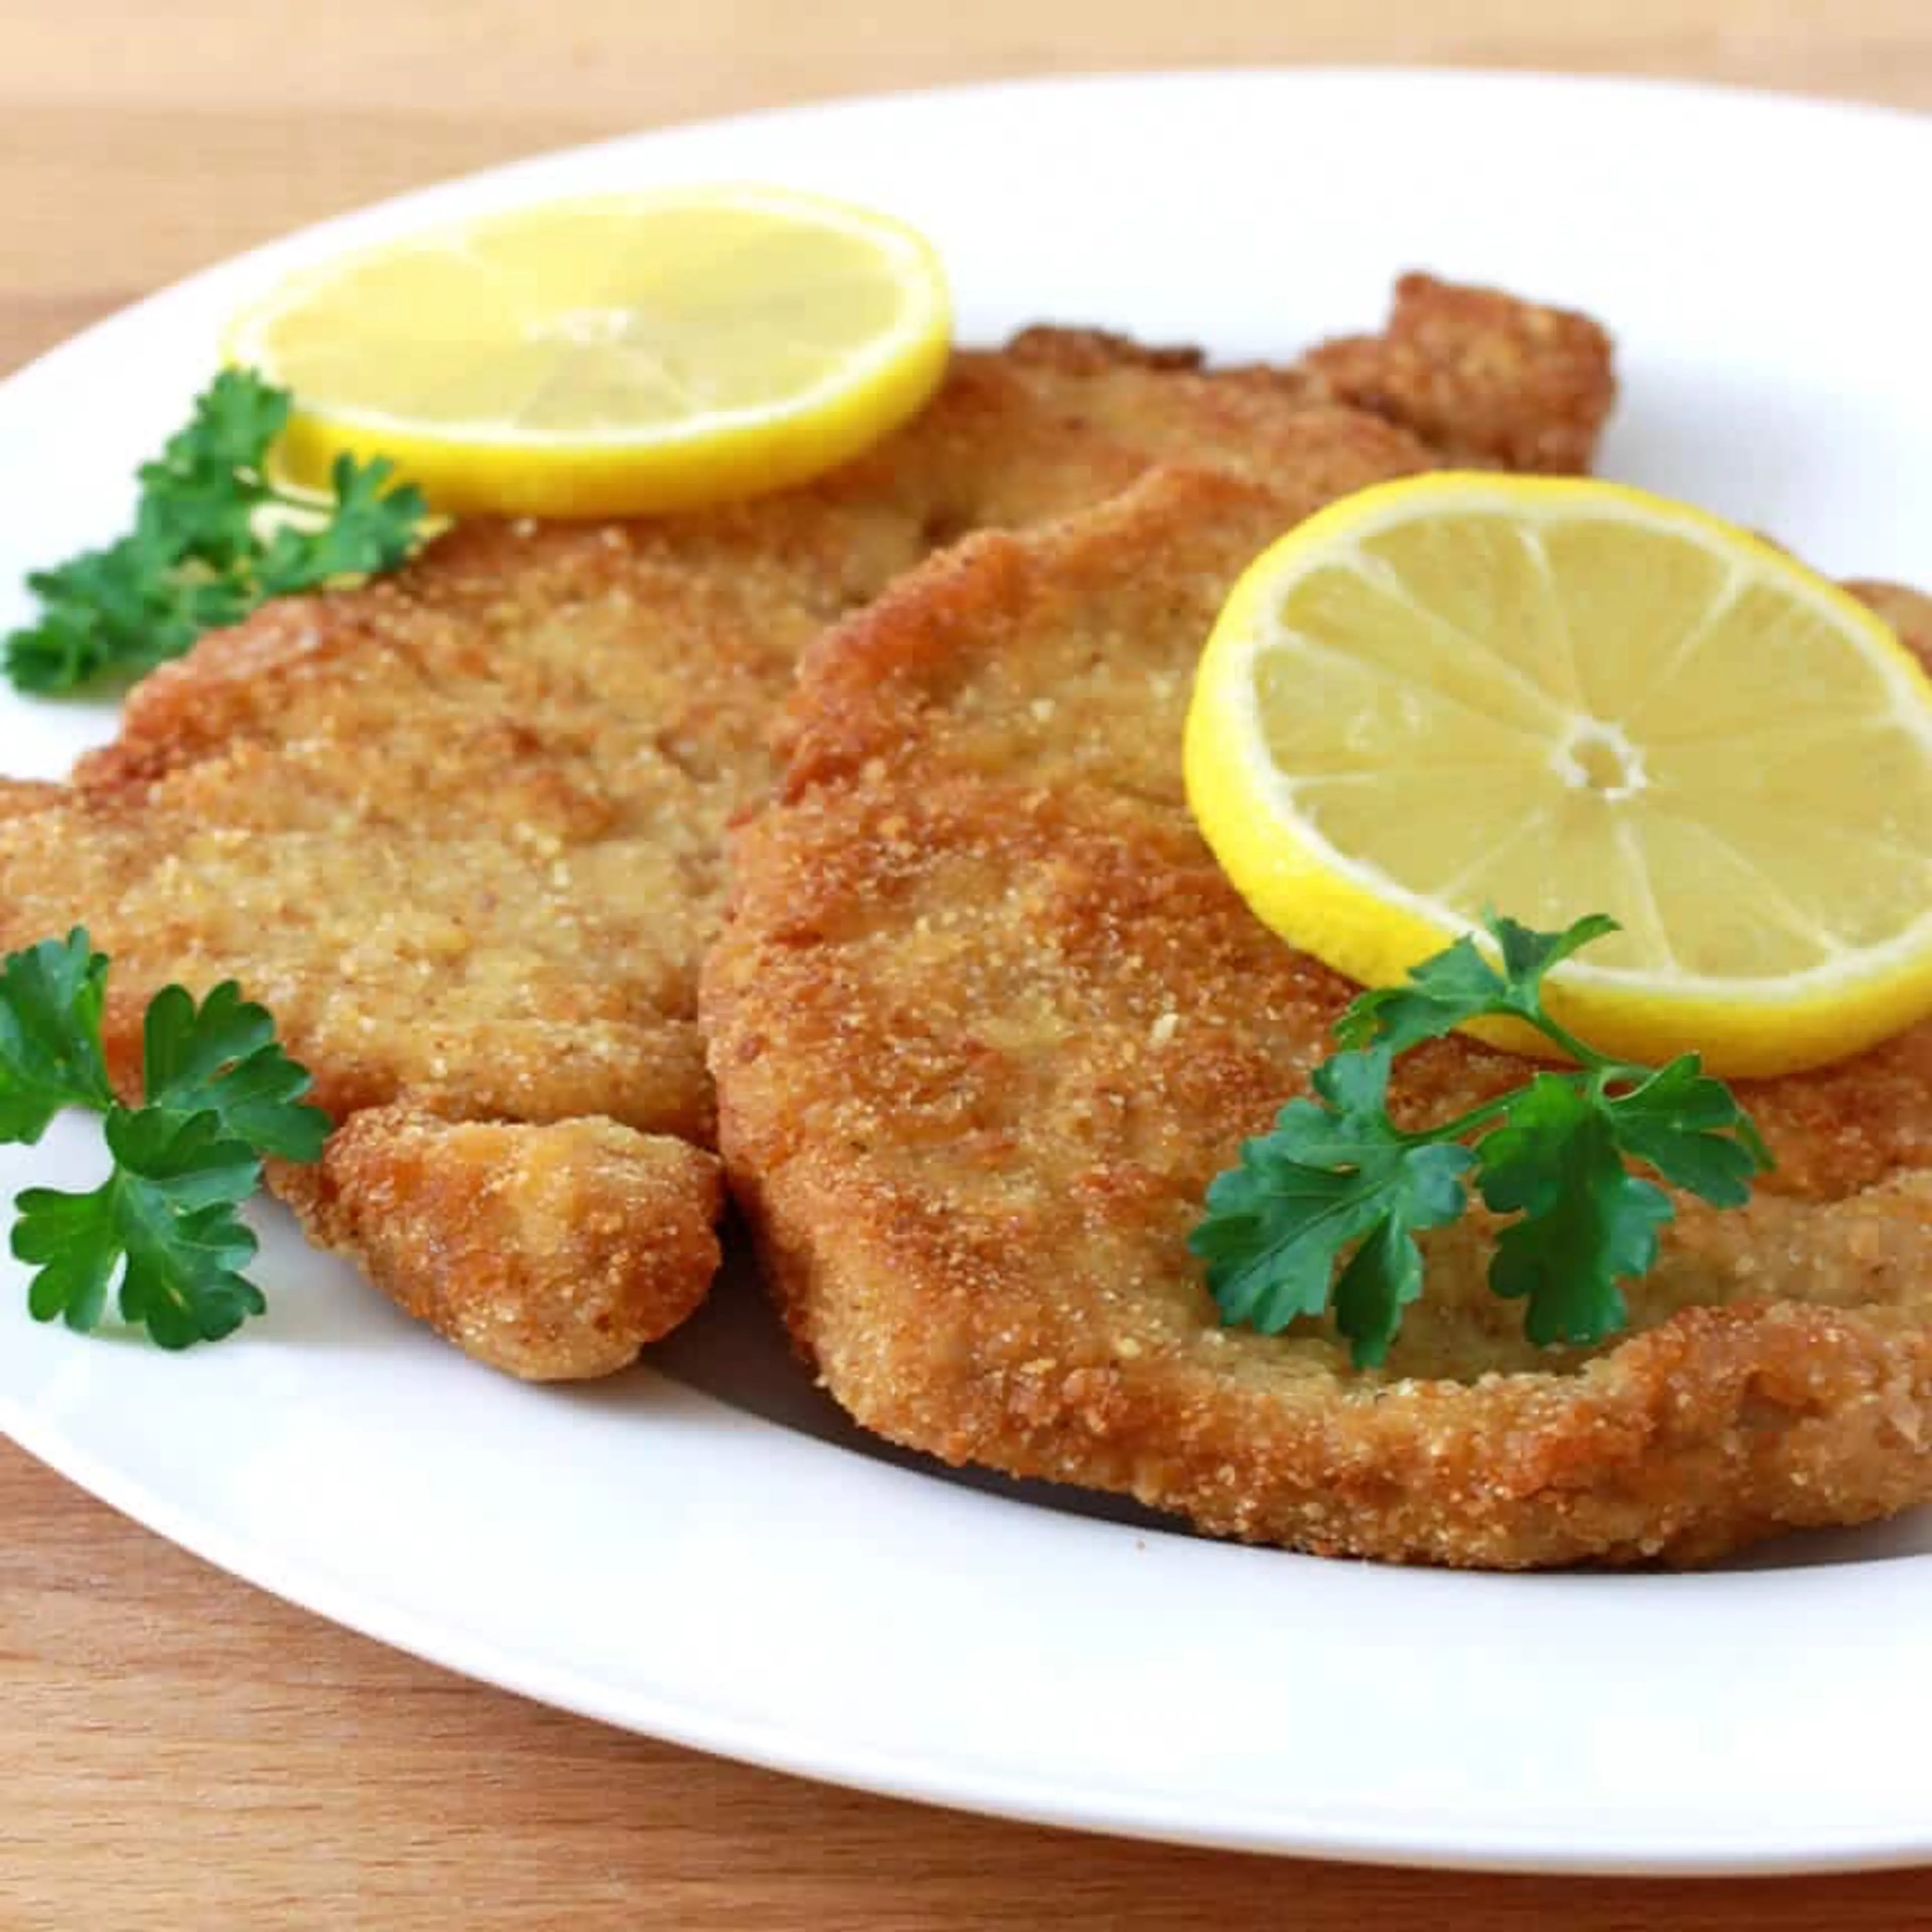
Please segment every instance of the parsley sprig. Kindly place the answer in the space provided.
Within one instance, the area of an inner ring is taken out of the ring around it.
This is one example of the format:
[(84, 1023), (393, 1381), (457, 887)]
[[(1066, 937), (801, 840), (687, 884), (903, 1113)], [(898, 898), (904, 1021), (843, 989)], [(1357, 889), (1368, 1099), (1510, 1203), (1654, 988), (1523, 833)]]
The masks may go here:
[[(1630, 1170), (1638, 1162), (1672, 1186), (1724, 1208), (1743, 1204), (1771, 1155), (1732, 1092), (1688, 1053), (1657, 1069), (1605, 1056), (1552, 1019), (1543, 1004), (1544, 980), (1556, 965), (1617, 928), (1615, 920), (1595, 914), (1558, 933), (1537, 932), (1503, 916), (1486, 920), (1497, 964), (1468, 936), (1412, 970), (1406, 984), (1365, 992), (1343, 1012), (1334, 1030), (1342, 1048), (1312, 1073), (1312, 1096), (1285, 1106), (1269, 1133), (1244, 1142), (1238, 1165), (1214, 1180), (1189, 1246), (1208, 1262), (1207, 1282), (1226, 1321), (1271, 1334), (1330, 1307), (1358, 1367), (1381, 1365), (1424, 1277), (1417, 1233), (1452, 1222), (1467, 1210), (1470, 1185), (1495, 1214), (1517, 1216), (1499, 1233), (1488, 1280), (1496, 1294), (1526, 1301), (1525, 1332), (1537, 1344), (1594, 1342), (1624, 1327), (1628, 1315), (1618, 1282), (1648, 1271), (1675, 1205), (1661, 1186)], [(1526, 1023), (1574, 1061), (1574, 1071), (1538, 1070), (1526, 1084), (1448, 1122), (1410, 1132), (1396, 1127), (1387, 1108), (1395, 1058), (1474, 1018), (1495, 1016)]]
[[(266, 599), (393, 568), (406, 557), (422, 535), (427, 508), (418, 490), (395, 482), (388, 460), (338, 458), (328, 505), (280, 490), (266, 473), (267, 455), (290, 417), (290, 394), (245, 369), (222, 371), (196, 401), (191, 419), (137, 475), (141, 492), (134, 530), (119, 540), (28, 577), (28, 587), (41, 605), (38, 620), (5, 638), (0, 656), (7, 677), (21, 690), (46, 694), (142, 674), (185, 651), (204, 631), (239, 620)], [(295, 514), (268, 531), (262, 513), (272, 508)]]
[(80, 1107), (99, 1115), (112, 1168), (103, 1184), (86, 1193), (32, 1187), (18, 1196), (11, 1252), (34, 1268), (28, 1304), (34, 1317), (91, 1331), (102, 1322), (117, 1283), (119, 1314), (171, 1350), (224, 1337), (266, 1305), (244, 1273), (257, 1243), (238, 1212), (259, 1186), (266, 1156), (304, 1162), (318, 1158), (329, 1126), (326, 1114), (304, 1102), (310, 1076), (280, 1047), (269, 1014), (224, 982), (199, 1004), (181, 986), (167, 986), (148, 1005), (143, 1030), (143, 1103), (129, 1108), (116, 1100), (106, 1070), (100, 1031), (109, 962), (80, 929), (8, 956), (0, 966), (0, 1142), (34, 1144), (63, 1108)]

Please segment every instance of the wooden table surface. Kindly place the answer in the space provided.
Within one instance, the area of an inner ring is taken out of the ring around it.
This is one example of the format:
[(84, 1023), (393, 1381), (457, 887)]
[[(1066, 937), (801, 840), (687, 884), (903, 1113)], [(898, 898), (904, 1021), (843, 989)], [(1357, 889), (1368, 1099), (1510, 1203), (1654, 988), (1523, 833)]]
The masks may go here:
[[(1932, 1876), (1918, 1872), (1758, 1882), (1588, 1882), (1307, 1866), (1078, 1837), (939, 1813), (812, 1785), (611, 1732), (469, 1684), (326, 1624), (180, 1554), (0, 1443), (0, 1928), (821, 1928), (1294, 1926), (1762, 1932), (1932, 1926)], [(8, 0), (0, 9), (0, 370), (156, 285), (278, 232), (406, 187), (532, 151), (654, 124), (814, 97), (1003, 75), (1186, 64), (1392, 61), (1671, 74), (1932, 106), (1932, 4), (1927, 0)]]

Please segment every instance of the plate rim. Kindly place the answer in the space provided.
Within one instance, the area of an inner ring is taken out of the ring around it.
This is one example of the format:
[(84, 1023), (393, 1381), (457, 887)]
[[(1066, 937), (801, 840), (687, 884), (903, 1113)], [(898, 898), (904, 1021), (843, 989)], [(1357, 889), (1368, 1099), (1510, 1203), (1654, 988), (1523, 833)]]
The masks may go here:
[[(1558, 1840), (1462, 1830), (1440, 1839), (1412, 1826), (1384, 1831), (1358, 1819), (1345, 1828), (1307, 1817), (1285, 1831), (1276, 1813), (1244, 1823), (1178, 1825), (1167, 1808), (1113, 1796), (1097, 1800), (1070, 1785), (950, 1771), (938, 1792), (928, 1760), (824, 1745), (714, 1714), (695, 1718), (676, 1706), (627, 1696), (628, 1703), (654, 1706), (647, 1720), (634, 1708), (621, 1719), (585, 1679), (518, 1662), (485, 1640), (430, 1627), (417, 1614), (316, 1570), (278, 1581), (275, 1564), (222, 1532), (199, 1524), (164, 1498), (50, 1432), (21, 1431), (16, 1405), (0, 1391), (0, 1432), (44, 1466), (136, 1526), (230, 1576), (312, 1616), (466, 1679), (588, 1720), (729, 1760), (884, 1798), (1042, 1827), (1270, 1857), (1468, 1873), (1646, 1879), (1797, 1876), (1913, 1868), (1932, 1864), (1932, 1841), (1851, 1834), (1780, 1857), (1742, 1837), (1727, 1846), (1706, 1836), (1694, 1845), (1666, 1848), (1648, 1833), (1580, 1849)], [(1660, 1575), (1661, 1583), (1697, 1580)]]
[(998, 76), (771, 104), (715, 116), (694, 115), (616, 134), (536, 150), (464, 172), (440, 176), (275, 234), (203, 264), (110, 310), (0, 375), (0, 392), (187, 290), (278, 255), (318, 246), (334, 230), (393, 214), (448, 194), (512, 181), (526, 172), (636, 148), (657, 139), (697, 132), (730, 135), (892, 103), (965, 104), (1008, 95), (1184, 85), (1390, 86), (1427, 92), (1478, 85), (1506, 92), (1570, 92), (1580, 94), (1711, 102), (1746, 111), (1798, 114), (1857, 124), (1885, 123), (1922, 132), (1932, 122), (1932, 112), (1849, 96), (1807, 94), (1777, 86), (1649, 74), (1468, 64), (1268, 63), (1096, 68), (1060, 74)]

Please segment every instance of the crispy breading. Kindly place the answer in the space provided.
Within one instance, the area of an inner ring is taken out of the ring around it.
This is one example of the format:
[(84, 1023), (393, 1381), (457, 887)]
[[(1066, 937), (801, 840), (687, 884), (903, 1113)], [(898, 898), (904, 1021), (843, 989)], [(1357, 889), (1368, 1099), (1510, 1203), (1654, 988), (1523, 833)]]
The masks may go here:
[[(778, 786), (788, 797), (833, 780), (902, 772), (917, 786), (943, 768), (1142, 794), (1166, 803), (1179, 801), (1178, 744), (1150, 725), (1180, 716), (1196, 657), (1228, 586), (1270, 542), (1325, 502), (1396, 473), (1375, 438), (1330, 437), (1295, 472), (1288, 489), (1263, 488), (1211, 472), (1156, 472), (1094, 515), (1036, 543), (995, 531), (968, 538), (808, 646), (775, 737), (785, 763)], [(1186, 651), (1163, 630), (1148, 649), (1148, 614), (1166, 609), (1196, 628)], [(1024, 627), (1024, 647), (988, 647)], [(1185, 520), (1187, 542), (1174, 542), (1176, 519)]]
[(26, 816), (59, 802), (63, 794), (62, 788), (46, 782), (11, 779), (0, 776), (0, 820)]
[[(719, 914), (724, 826), (768, 783), (767, 728), (805, 643), (939, 545), (985, 525), (1028, 525), (1104, 500), (1162, 461), (1184, 458), (1336, 488), (1439, 462), (1432, 448), (1373, 413), (1337, 405), (1285, 370), (1203, 370), (1193, 351), (1147, 350), (1100, 333), (1038, 329), (1003, 351), (961, 354), (936, 400), (915, 422), (855, 464), (812, 487), (702, 514), (600, 526), (466, 523), (395, 575), (356, 590), (277, 603), (150, 677), (130, 693), (118, 739), (82, 760), (61, 802), (0, 820), (0, 944), (18, 945), (83, 920), (115, 962), (106, 1032), (116, 1077), (133, 1080), (145, 1003), (169, 979), (200, 988), (231, 975), (266, 1004), (338, 1121), (397, 1104), (444, 1121), (610, 1121), (708, 1146), (715, 1120), (695, 1014), (697, 968)], [(470, 1138), (434, 1186), (417, 1184), (430, 1157), (389, 1127), (331, 1162), (326, 1215), (300, 1180), (280, 1178), (319, 1238), (358, 1253), (406, 1306), (453, 1308), (438, 1217), (466, 1239), (466, 1198), (494, 1186)], [(656, 1330), (648, 1323), (568, 1334), (518, 1300), (547, 1271), (543, 1254), (490, 1275), (496, 1304), (442, 1322), (451, 1333), (520, 1374), (568, 1374), (614, 1366)], [(372, 1230), (397, 1193), (375, 1149), (410, 1161), (409, 1239), (380, 1242)], [(695, 1304), (711, 1263), (689, 1243), (672, 1245), (691, 1278), (652, 1304)], [(658, 1172), (688, 1178), (687, 1220), (710, 1198), (706, 1172), (660, 1150)], [(661, 1268), (664, 1244), (641, 1222), (620, 1274)], [(1548, 410), (1549, 382), (1524, 380), (1525, 417)]]
[(1868, 580), (1850, 581), (1845, 587), (1886, 622), (1922, 659), (1932, 664), (1932, 597), (1916, 589), (1886, 581)]
[(610, 1372), (632, 1360), (640, 1346), (678, 1326), (701, 1300), (720, 1258), (715, 1222), (723, 1190), (716, 1159), (680, 1139), (638, 1133), (607, 1118), (538, 1124), (446, 1121), (404, 1106), (360, 1110), (332, 1136), (318, 1166), (281, 1167), (276, 1184), (316, 1244), (351, 1258), (401, 1306), (489, 1365), (530, 1379), (588, 1378)]
[(1614, 392), (1603, 331), (1587, 317), (1414, 274), (1398, 281), (1393, 314), (1383, 334), (1327, 344), (1312, 353), (1298, 373), (1319, 395), (1376, 413), (1411, 430), (1456, 464), (1561, 473), (1587, 469)]
[[(791, 711), (785, 800), (739, 833), (730, 918), (707, 968), (704, 1002), (728, 1168), (793, 1333), (832, 1393), (867, 1427), (948, 1460), (1131, 1493), (1215, 1532), (1333, 1553), (1494, 1566), (1711, 1558), (1785, 1526), (1864, 1521), (1932, 1496), (1932, 1025), (1849, 1064), (1740, 1090), (1779, 1160), (1748, 1209), (1724, 1214), (1688, 1200), (1654, 1274), (1630, 1287), (1631, 1332), (1596, 1349), (1538, 1350), (1484, 1280), (1494, 1228), (1480, 1214), (1426, 1237), (1428, 1281), (1383, 1370), (1357, 1372), (1328, 1324), (1271, 1338), (1223, 1328), (1186, 1242), (1208, 1181), (1306, 1082), (1354, 987), (1262, 928), (1216, 866), (1186, 812), (1179, 752), (1191, 670), (1202, 639), (1255, 538), (1298, 509), (1228, 478), (1168, 472), (1096, 512), (1027, 536), (985, 536), (918, 572), (811, 651)], [(1399, 1118), (1451, 1116), (1522, 1079), (1522, 1062), (1459, 1039), (1404, 1056), (1392, 1095)]]

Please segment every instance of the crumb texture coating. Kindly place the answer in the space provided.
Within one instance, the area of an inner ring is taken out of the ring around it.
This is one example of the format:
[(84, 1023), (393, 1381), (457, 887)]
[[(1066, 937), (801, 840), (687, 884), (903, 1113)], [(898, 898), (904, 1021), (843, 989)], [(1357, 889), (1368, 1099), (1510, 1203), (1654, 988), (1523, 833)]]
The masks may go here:
[[(794, 1336), (832, 1393), (867, 1427), (946, 1460), (1129, 1493), (1217, 1534), (1334, 1554), (1487, 1567), (1712, 1560), (1784, 1528), (1869, 1521), (1932, 1496), (1932, 1026), (1819, 1072), (1738, 1086), (1778, 1162), (1747, 1209), (1721, 1213), (1684, 1199), (1653, 1273), (1629, 1288), (1630, 1328), (1594, 1348), (1538, 1349), (1485, 1280), (1495, 1228), (1480, 1211), (1424, 1237), (1428, 1280), (1383, 1369), (1360, 1372), (1325, 1322), (1269, 1337), (1223, 1328), (1186, 1241), (1209, 1180), (1306, 1084), (1354, 988), (1261, 927), (1214, 865), (1186, 814), (1179, 752), (1192, 659), (1254, 534), (1280, 511), (1270, 492), (1226, 477), (1172, 471), (1051, 530), (983, 538), (928, 566), (812, 650), (784, 728), (791, 758), (779, 802), (737, 835), (733, 907), (704, 989), (726, 1161)], [(1410, 1125), (1455, 1113), (1521, 1082), (1523, 1062), (1458, 1038), (1399, 1060), (1391, 1106)], [(1912, 642), (1923, 600), (1864, 586)]]
[[(1442, 458), (1400, 422), (1402, 384), (1385, 382), (1390, 409), (1340, 402), (1308, 364), (1210, 370), (1196, 350), (1151, 349), (1099, 332), (1037, 327), (1000, 350), (961, 352), (928, 409), (862, 458), (813, 484), (700, 514), (601, 524), (466, 520), (400, 571), (362, 586), (274, 603), (136, 686), (114, 741), (82, 760), (68, 787), (0, 784), (0, 946), (20, 946), (82, 922), (115, 961), (105, 1033), (117, 1078), (137, 1081), (141, 1014), (170, 980), (200, 991), (230, 977), (271, 1010), (288, 1049), (315, 1074), (315, 1098), (345, 1130), (364, 1111), (405, 1106), (428, 1119), (531, 1125), (594, 1120), (705, 1150), (716, 1144), (715, 1101), (696, 1013), (698, 970), (723, 904), (724, 829), (771, 782), (768, 728), (808, 642), (938, 548), (982, 528), (1030, 526), (1108, 500), (1163, 461), (1197, 460), (1259, 475), (1320, 466), (1350, 476), (1425, 468)], [(434, 1204), (458, 1213), (449, 1243), (468, 1238), (463, 1189), (421, 1194), (410, 1247), (392, 1246), (376, 1279), (408, 1309), (443, 1306)], [(543, 1310), (519, 1324), (508, 1303), (555, 1258), (540, 1253), (498, 1284), (520, 1373), (571, 1375), (616, 1359), (567, 1340), (546, 1360)], [(355, 1210), (351, 1195), (376, 1168), (338, 1162), (329, 1214), (309, 1229), (368, 1263), (386, 1186)], [(1498, 299), (1437, 345), (1484, 362), (1489, 336), (1521, 332), (1520, 305)], [(1385, 337), (1361, 338), (1352, 354), (1407, 368), (1414, 358), (1414, 302), (1405, 296)], [(712, 1198), (706, 1166), (665, 1154), (662, 1177), (683, 1176), (679, 1229)], [(695, 1306), (710, 1276), (707, 1250), (676, 1239), (662, 1250), (704, 1270), (668, 1299)], [(496, 1184), (512, 1196), (524, 1183), (514, 1161)], [(484, 1329), (439, 1324), (467, 1347)]]

